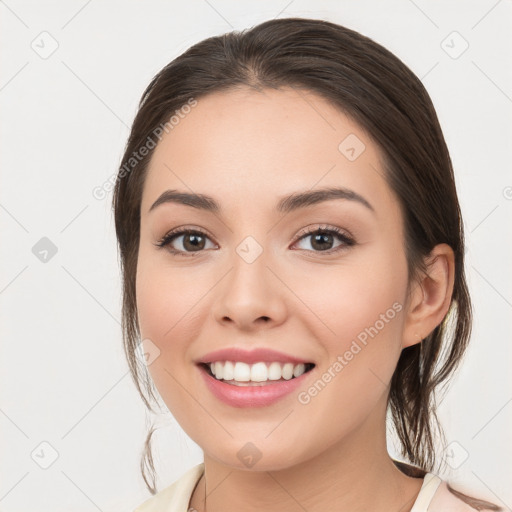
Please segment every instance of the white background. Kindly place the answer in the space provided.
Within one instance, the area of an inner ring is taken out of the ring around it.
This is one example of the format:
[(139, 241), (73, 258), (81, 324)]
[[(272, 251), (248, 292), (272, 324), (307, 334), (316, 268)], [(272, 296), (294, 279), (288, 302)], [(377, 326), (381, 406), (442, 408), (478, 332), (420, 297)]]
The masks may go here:
[[(139, 474), (139, 458), (146, 429), (145, 411), (129, 375), (121, 347), (120, 319), (121, 291), (109, 195), (101, 201), (94, 198), (91, 191), (115, 174), (141, 93), (157, 71), (195, 42), (212, 35), (245, 28), (271, 18), (296, 16), (328, 19), (359, 31), (393, 51), (422, 79), (435, 104), (453, 159), (467, 234), (467, 273), (475, 308), (475, 325), (469, 352), (439, 411), (446, 433), (455, 467), (441, 476), (504, 507), (512, 507), (512, 455), (511, 314), (512, 302), (510, 217), (512, 212), (511, 137), (512, 84), (511, 5), (510, 0), (460, 1), (274, 1), (194, 0), (174, 2), (80, 0), (53, 2), (7, 0), (0, 2), (1, 73), (0, 84), (2, 163), (0, 198), (1, 247), (0, 286), (2, 345), (0, 407), (1, 448), (0, 511), (130, 511), (149, 496)], [(165, 425), (155, 436), (160, 488), (202, 460), (202, 453), (169, 415), (159, 420)], [(50, 238), (58, 253), (42, 263), (31, 250), (42, 237)], [(59, 456), (47, 470), (38, 465), (50, 461), (53, 449)], [(451, 58), (465, 46), (464, 39), (470, 47), (457, 58)], [(59, 47), (44, 59), (53, 43)]]

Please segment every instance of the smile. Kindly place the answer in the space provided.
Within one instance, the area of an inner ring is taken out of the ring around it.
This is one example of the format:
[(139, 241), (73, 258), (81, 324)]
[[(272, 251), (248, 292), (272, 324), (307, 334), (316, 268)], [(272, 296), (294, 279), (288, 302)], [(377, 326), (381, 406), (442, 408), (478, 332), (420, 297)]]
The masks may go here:
[(250, 407), (262, 407), (271, 405), (289, 395), (299, 387), (310, 374), (315, 365), (311, 363), (301, 364), (270, 362), (258, 362), (251, 365), (243, 362), (221, 361), (216, 361), (211, 363), (201, 363), (197, 365), (209, 391), (219, 400), (228, 405), (241, 408)]
[(270, 381), (275, 381), (290, 380), (298, 377), (312, 369), (314, 365), (311, 363), (301, 363), (297, 364), (291, 363), (269, 362), (257, 362), (254, 364), (249, 364), (239, 361), (235, 362), (229, 361), (217, 361), (206, 364), (210, 371), (211, 375), (217, 379), (233, 385), (260, 385)]

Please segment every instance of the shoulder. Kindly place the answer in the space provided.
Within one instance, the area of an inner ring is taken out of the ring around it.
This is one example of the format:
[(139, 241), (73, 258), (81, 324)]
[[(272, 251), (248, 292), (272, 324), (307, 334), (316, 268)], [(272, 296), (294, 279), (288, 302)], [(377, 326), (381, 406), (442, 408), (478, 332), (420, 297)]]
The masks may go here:
[(437, 488), (428, 507), (428, 512), (466, 512), (485, 511), (504, 511), (504, 509), (495, 504), (478, 497), (475, 493), (465, 490), (460, 489), (459, 485), (451, 485), (448, 481), (444, 481), (436, 475), (429, 481), (433, 486), (437, 485)]
[(187, 510), (194, 488), (204, 472), (204, 463), (200, 463), (187, 471), (177, 480), (173, 483), (160, 491), (144, 502), (133, 511), (135, 512), (180, 512)]

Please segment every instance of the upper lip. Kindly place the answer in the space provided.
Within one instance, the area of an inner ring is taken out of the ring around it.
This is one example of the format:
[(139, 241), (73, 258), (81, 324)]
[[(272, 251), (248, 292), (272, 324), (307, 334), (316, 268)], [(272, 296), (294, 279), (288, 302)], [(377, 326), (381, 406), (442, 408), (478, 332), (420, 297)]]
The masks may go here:
[(306, 364), (312, 362), (307, 360), (268, 348), (257, 348), (250, 350), (243, 349), (239, 347), (230, 347), (207, 353), (196, 361), (197, 364), (204, 363), (209, 363), (219, 361), (238, 361), (250, 364), (261, 362), (270, 362), (291, 363), (298, 364), (302, 363)]

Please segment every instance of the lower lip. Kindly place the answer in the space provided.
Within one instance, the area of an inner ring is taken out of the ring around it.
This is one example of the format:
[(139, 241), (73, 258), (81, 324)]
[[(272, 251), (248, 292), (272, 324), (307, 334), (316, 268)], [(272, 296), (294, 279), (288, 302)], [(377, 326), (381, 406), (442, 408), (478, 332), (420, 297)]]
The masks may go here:
[(199, 365), (199, 369), (203, 377), (208, 388), (216, 398), (229, 405), (235, 407), (261, 407), (270, 405), (276, 402), (295, 391), (304, 381), (305, 379), (313, 370), (307, 372), (298, 377), (283, 381), (276, 381), (276, 383), (253, 386), (240, 386), (228, 384), (211, 376), (203, 366)]

